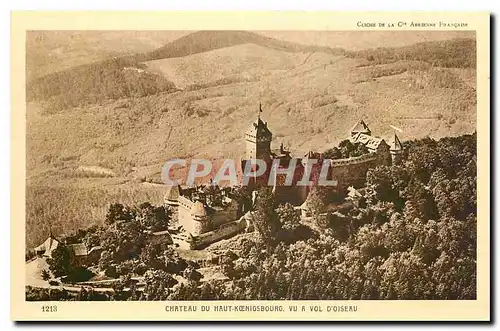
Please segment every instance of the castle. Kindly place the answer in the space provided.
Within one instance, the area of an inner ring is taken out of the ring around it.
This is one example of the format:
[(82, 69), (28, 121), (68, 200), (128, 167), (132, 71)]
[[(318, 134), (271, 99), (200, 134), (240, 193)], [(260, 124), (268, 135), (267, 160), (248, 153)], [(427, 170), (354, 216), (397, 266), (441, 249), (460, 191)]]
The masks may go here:
[[(272, 133), (268, 127), (267, 122), (262, 121), (260, 117), (260, 110), (257, 118), (245, 133), (246, 149), (246, 157), (242, 162), (242, 169), (254, 159), (264, 160), (267, 165), (267, 171), (263, 174), (249, 180), (249, 187), (256, 188), (263, 186), (270, 182), (274, 182), (274, 190), (277, 200), (281, 202), (288, 202), (298, 205), (305, 201), (311, 186), (300, 186), (296, 185), (303, 177), (308, 159), (314, 159), (320, 161), (311, 168), (312, 177), (319, 172), (324, 162), (329, 162), (327, 180), (336, 180), (337, 184), (334, 189), (340, 197), (345, 195), (349, 186), (357, 187), (363, 185), (365, 180), (368, 169), (380, 165), (399, 164), (404, 147), (395, 133), (388, 145), (384, 139), (373, 136), (366, 123), (362, 119), (351, 129), (348, 139), (351, 143), (364, 145), (369, 153), (358, 156), (340, 159), (324, 159), (321, 153), (310, 151), (300, 159), (292, 157), (290, 151), (285, 150), (282, 143), (279, 149), (271, 149)], [(282, 170), (288, 169), (290, 165), (294, 166), (291, 185), (285, 185), (286, 177)], [(273, 161), (279, 160), (279, 165), (277, 169), (272, 169)]]
[[(242, 217), (242, 206), (234, 199), (229, 196), (227, 191), (221, 190), (215, 185), (204, 187), (217, 192), (208, 193), (202, 187), (188, 188), (177, 186), (171, 186), (165, 196), (164, 202), (167, 207), (174, 212), (181, 230), (174, 229), (171, 235), (174, 243), (178, 244), (181, 248), (192, 249), (196, 249), (240, 232), (249, 226), (246, 218)], [(222, 199), (213, 199), (218, 196)]]
[[(280, 203), (288, 202), (297, 206), (304, 205), (312, 185), (301, 186), (296, 184), (303, 176), (309, 159), (315, 159), (320, 161), (312, 168), (312, 173), (318, 170), (324, 162), (328, 162), (328, 171), (326, 179), (337, 183), (329, 189), (340, 198), (346, 198), (349, 188), (360, 188), (365, 184), (366, 174), (369, 169), (381, 165), (399, 164), (403, 150), (401, 141), (395, 133), (388, 144), (384, 139), (373, 136), (366, 123), (362, 119), (351, 129), (348, 139), (351, 143), (364, 145), (369, 152), (355, 157), (336, 159), (324, 159), (321, 153), (311, 151), (299, 159), (292, 157), (290, 151), (285, 150), (282, 143), (278, 149), (272, 149), (271, 144), (273, 135), (267, 124), (260, 117), (261, 107), (257, 118), (244, 134), (246, 146), (245, 157), (241, 163), (242, 170), (250, 163), (251, 168), (256, 167), (252, 162), (256, 159), (263, 160), (267, 165), (266, 171), (261, 176), (254, 176), (248, 179), (248, 185), (252, 191), (263, 186), (267, 186), (271, 177), (276, 198)], [(177, 216), (179, 225), (184, 230), (172, 236), (178, 244), (187, 243), (192, 250), (233, 235), (251, 227), (251, 217), (248, 213), (243, 215), (242, 207), (226, 191), (222, 190), (219, 195), (222, 199), (214, 201), (201, 188), (184, 188), (179, 185), (170, 187), (165, 196), (165, 203)], [(291, 185), (285, 185), (287, 174), (279, 170), (288, 170), (293, 173)], [(273, 163), (279, 160), (279, 165), (273, 169)], [(220, 190), (217, 186), (211, 185), (212, 190)], [(312, 176), (311, 180), (316, 183), (317, 179)]]

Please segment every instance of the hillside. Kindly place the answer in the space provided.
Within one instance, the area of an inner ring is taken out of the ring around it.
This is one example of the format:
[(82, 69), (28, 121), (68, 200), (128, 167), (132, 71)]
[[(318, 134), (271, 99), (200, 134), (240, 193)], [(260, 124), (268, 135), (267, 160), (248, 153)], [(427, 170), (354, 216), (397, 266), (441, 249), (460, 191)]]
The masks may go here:
[[(404, 130), (400, 135), (402, 141), (429, 136), (436, 138), (474, 132), (476, 127), (476, 90), (475, 67), (463, 67), (464, 54), (473, 54), (473, 42), (464, 42), (460, 52), (444, 52), (452, 67), (441, 67), (442, 63), (415, 56), (392, 57), (387, 61), (371, 61), (362, 53), (347, 56), (320, 51), (287, 51), (248, 42), (176, 58), (146, 61), (112, 62), (111, 71), (102, 71), (99, 63), (57, 74), (59, 85), (52, 78), (47, 81), (52, 94), (50, 98), (30, 98), (27, 109), (27, 183), (33, 197), (43, 195), (43, 203), (27, 203), (29, 229), (47, 229), (45, 222), (66, 222), (62, 215), (71, 215), (71, 229), (101, 219), (111, 198), (124, 203), (140, 203), (148, 190), (155, 191), (154, 202), (160, 202), (163, 187), (141, 181), (159, 181), (161, 168), (168, 158), (206, 157), (211, 158), (242, 157), (244, 153), (243, 134), (257, 115), (259, 102), (263, 108), (262, 118), (269, 123), (276, 148), (281, 141), (298, 157), (310, 150), (322, 151), (342, 141), (356, 121), (362, 117), (376, 136), (387, 137), (392, 133), (391, 124)], [(59, 110), (47, 111), (47, 104), (58, 98), (72, 101), (71, 96), (79, 96), (71, 107), (62, 105)], [(396, 54), (418, 54), (422, 47), (418, 46), (395, 49)], [(95, 77), (108, 78), (109, 85), (96, 82)]]
[(77, 66), (105, 60), (112, 57), (151, 51), (167, 43), (188, 33), (181, 31), (49, 31), (28, 31), (26, 37), (26, 53), (27, 81), (45, 76), (52, 73), (62, 71)]
[(182, 89), (195, 89), (203, 87), (232, 84), (233, 83), (259, 81), (262, 77), (289, 70), (301, 65), (305, 65), (312, 53), (293, 53), (276, 50), (254, 44), (244, 44), (217, 49), (183, 57), (168, 58), (145, 62), (145, 64), (150, 71), (161, 73), (167, 79)]
[[(162, 48), (162, 53), (166, 51), (181, 56), (192, 54), (191, 52), (180, 52), (182, 40), (176, 42), (177, 46), (167, 44), (191, 33), (190, 31), (28, 31), (26, 36), (27, 56), (26, 60), (27, 72), (27, 81), (77, 66), (101, 61), (114, 57), (143, 53), (150, 53), (157, 49)], [(259, 35), (290, 43), (305, 45), (313, 45), (335, 49), (343, 49), (351, 51), (376, 47), (382, 43), (387, 47), (399, 47), (413, 44), (423, 40), (434, 41), (456, 38), (474, 38), (474, 33), (466, 31), (443, 32), (433, 31), (422, 31), (417, 33), (413, 31), (373, 32), (369, 34), (359, 31), (257, 31)], [(203, 35), (211, 32), (200, 32), (197, 39), (194, 35), (186, 39), (193, 42), (191, 49), (199, 47)], [(206, 43), (205, 51), (212, 50), (211, 46)], [(237, 44), (245, 43), (244, 39)], [(237, 45), (233, 43), (226, 46), (232, 46)]]
[(120, 58), (113, 58), (105, 61), (83, 65), (63, 71), (54, 73), (35, 79), (27, 85), (27, 101), (40, 101), (48, 114), (70, 109), (74, 107), (98, 104), (106, 101), (129, 97), (141, 97), (167, 91), (175, 91), (175, 85), (160, 75), (145, 72), (133, 57), (124, 57)]
[[(175, 86), (170, 81), (155, 74), (144, 71), (142, 63), (153, 60), (186, 56), (231, 46), (251, 43), (274, 50), (280, 50), (284, 52), (307, 52), (318, 51), (332, 53), (342, 53), (342, 50), (335, 50), (328, 47), (307, 46), (286, 42), (245, 31), (199, 31), (175, 40), (151, 52), (137, 53), (113, 57), (93, 63), (89, 63), (54, 72), (28, 81), (27, 88), (27, 100), (43, 102), (44, 108), (51, 113), (74, 107), (101, 103), (106, 101), (129, 97), (140, 97), (175, 90)], [(37, 65), (29, 61), (34, 57), (29, 57), (27, 71), (28, 79), (32, 70), (30, 65)]]
[(369, 49), (358, 51), (346, 52), (347, 57), (363, 58), (366, 59), (372, 64), (383, 64), (392, 63), (401, 60), (409, 60), (425, 62), (435, 67), (458, 68), (476, 68), (476, 43), (475, 39), (465, 38), (457, 38), (450, 40), (417, 43), (413, 45), (396, 48), (383, 48)]
[[(243, 133), (256, 115), (259, 102), (264, 106), (263, 117), (268, 121), (276, 141), (282, 141), (299, 155), (311, 149), (325, 149), (344, 137), (352, 124), (362, 116), (377, 135), (385, 136), (391, 133), (390, 124), (402, 127), (404, 139), (417, 138), (429, 135), (437, 137), (475, 131), (475, 74), (472, 68), (440, 68), (421, 61), (399, 61), (377, 65), (367, 63), (365, 59), (349, 58), (322, 53), (304, 53), (290, 54), (246, 44), (176, 59), (145, 63), (149, 66), (165, 63), (178, 75), (170, 79), (187, 84), (200, 82), (210, 87), (168, 93), (162, 93), (136, 98), (123, 98), (51, 115), (30, 116), (34, 112), (40, 114), (41, 110), (31, 111), (37, 104), (31, 103), (28, 110), (28, 147), (35, 151), (28, 161), (29, 169), (51, 166), (67, 159), (86, 165), (101, 165), (110, 169), (131, 167), (142, 168), (150, 166), (159, 171), (161, 163), (169, 157), (183, 157), (207, 155), (213, 157), (231, 156), (238, 157), (243, 155)], [(246, 69), (252, 79), (218, 84), (218, 80), (232, 77), (236, 73), (243, 75)], [(233, 60), (227, 59), (231, 54), (235, 54)]]
[(370, 31), (368, 32), (359, 30), (329, 31), (309, 31), (305, 30), (293, 31), (285, 31), (276, 30), (272, 31), (259, 31), (258, 33), (265, 36), (295, 43), (322, 46), (334, 48), (340, 48), (349, 51), (358, 51), (368, 49), (374, 49), (382, 46), (390, 48), (397, 48), (412, 45), (423, 42), (434, 42), (462, 38), (475, 39), (475, 31), (440, 31), (432, 30), (422, 31), (408, 30), (390, 31), (386, 30), (382, 31)]
[(199, 31), (182, 37), (166, 45), (146, 54), (145, 57), (148, 60), (154, 60), (168, 58), (182, 57), (228, 47), (245, 44), (252, 44), (276, 50), (288, 52), (324, 52), (334, 54), (342, 54), (344, 51), (338, 48), (332, 48), (324, 46), (304, 45), (281, 40), (246, 31)]

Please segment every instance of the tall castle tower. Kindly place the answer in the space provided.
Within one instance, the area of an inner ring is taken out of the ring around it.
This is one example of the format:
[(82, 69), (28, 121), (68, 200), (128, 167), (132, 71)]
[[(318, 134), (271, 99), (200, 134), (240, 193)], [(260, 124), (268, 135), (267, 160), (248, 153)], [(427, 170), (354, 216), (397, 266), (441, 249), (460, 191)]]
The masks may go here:
[(246, 148), (246, 160), (255, 159), (261, 159), (267, 161), (271, 160), (271, 147), (272, 135), (271, 131), (267, 128), (267, 122), (263, 122), (260, 117), (260, 114), (262, 111), (261, 105), (259, 105), (259, 111), (258, 115), (257, 120), (253, 122), (251, 126), (245, 134)]
[(401, 161), (403, 150), (403, 146), (398, 137), (394, 132), (394, 136), (390, 143), (390, 152), (393, 166), (394, 165), (398, 165), (402, 162)]

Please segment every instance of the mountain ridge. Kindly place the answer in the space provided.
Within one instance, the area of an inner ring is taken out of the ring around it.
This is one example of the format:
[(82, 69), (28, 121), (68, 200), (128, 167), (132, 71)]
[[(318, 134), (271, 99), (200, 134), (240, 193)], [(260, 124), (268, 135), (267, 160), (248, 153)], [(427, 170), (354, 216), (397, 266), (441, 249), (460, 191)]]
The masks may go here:
[[(128, 55), (82, 65), (49, 74), (35, 79), (27, 84), (27, 101), (46, 101), (51, 112), (55, 112), (68, 108), (98, 103), (110, 99), (118, 99), (128, 97), (140, 97), (165, 92), (171, 92), (176, 90), (174, 84), (163, 76), (148, 72), (144, 72), (143, 62), (166, 58), (184, 56), (201, 53), (230, 46), (251, 43), (286, 52), (303, 52), (318, 51), (334, 53), (344, 52), (326, 47), (306, 46), (278, 40), (273, 38), (262, 36), (252, 32), (240, 31), (198, 31), (177, 39), (152, 52)], [(137, 72), (124, 72), (124, 68), (134, 68)], [(68, 86), (72, 87), (68, 94)]]
[[(143, 63), (159, 59), (180, 58), (237, 45), (252, 44), (278, 51), (290, 53), (320, 53), (328, 55), (363, 59), (367, 61), (364, 65), (385, 64), (408, 59), (422, 62), (434, 66), (442, 64), (446, 67), (475, 67), (475, 42), (471, 39), (455, 39), (444, 41), (435, 41), (396, 48), (380, 48), (355, 52), (347, 52), (343, 49), (320, 46), (303, 45), (280, 40), (246, 31), (198, 31), (176, 39), (151, 52), (112, 58), (107, 60), (83, 65), (57, 72), (35, 79), (27, 84), (27, 101), (43, 101), (51, 113), (74, 107), (100, 103), (110, 100), (132, 97), (141, 97), (166, 92), (173, 92), (178, 89), (167, 77), (146, 71)], [(428, 56), (427, 48), (431, 49), (432, 57)], [(192, 85), (202, 89), (204, 84)]]
[(207, 31), (198, 31), (179, 38), (145, 55), (145, 60), (150, 61), (165, 58), (181, 57), (226, 47), (250, 43), (277, 50), (288, 52), (323, 52), (333, 54), (344, 54), (345, 50), (341, 48), (334, 48), (323, 46), (305, 45), (281, 40), (274, 38), (264, 36), (253, 32), (243, 31), (218, 31), (211, 30)]

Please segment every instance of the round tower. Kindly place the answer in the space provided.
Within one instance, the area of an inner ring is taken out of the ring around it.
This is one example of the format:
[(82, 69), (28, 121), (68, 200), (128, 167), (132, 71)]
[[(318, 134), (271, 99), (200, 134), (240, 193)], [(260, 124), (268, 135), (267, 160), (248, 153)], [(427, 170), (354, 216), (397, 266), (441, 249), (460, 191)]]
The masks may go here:
[(201, 201), (197, 201), (193, 203), (190, 212), (191, 212), (192, 224), (191, 234), (194, 236), (198, 236), (203, 233), (209, 231), (209, 225), (210, 225), (205, 206)]

